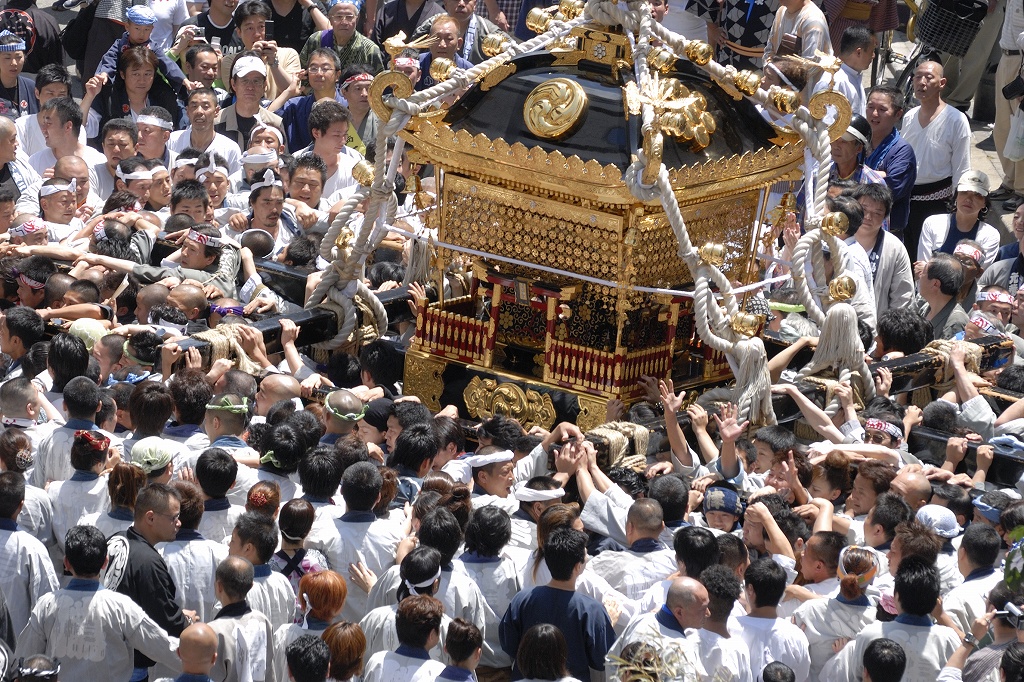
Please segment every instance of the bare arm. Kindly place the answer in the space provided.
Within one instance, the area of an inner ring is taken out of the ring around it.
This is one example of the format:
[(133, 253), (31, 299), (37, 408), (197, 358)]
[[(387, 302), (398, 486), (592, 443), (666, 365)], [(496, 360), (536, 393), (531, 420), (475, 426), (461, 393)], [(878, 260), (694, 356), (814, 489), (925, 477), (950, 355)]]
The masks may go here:
[(817, 342), (817, 339), (812, 337), (801, 337), (785, 349), (769, 360), (769, 370), (772, 383), (776, 383), (780, 380), (781, 374), (789, 365), (799, 352)]
[(841, 443), (844, 439), (843, 434), (836, 428), (831, 419), (826, 413), (809, 399), (793, 384), (777, 384), (772, 386), (772, 392), (775, 393), (788, 395), (798, 407), (810, 426), (817, 432), (834, 443)]
[(690, 417), (691, 429), (696, 437), (698, 442), (700, 453), (705, 464), (709, 464), (719, 457), (719, 451), (716, 444), (709, 434), (707, 430), (709, 419), (707, 412), (699, 405), (695, 403), (687, 407), (687, 413)]
[(728, 404), (722, 407), (722, 416), (714, 415), (722, 441), (721, 458), (720, 466), (722, 475), (728, 479), (734, 478), (740, 474), (741, 470), (738, 459), (736, 455), (735, 442), (748, 426), (749, 422), (737, 423), (738, 408), (732, 404)]
[(661, 401), (664, 408), (664, 414), (667, 434), (672, 452), (675, 457), (683, 466), (692, 467), (693, 463), (689, 448), (677, 419), (676, 416), (682, 404), (685, 391), (676, 396), (672, 379), (666, 381), (659, 381), (659, 386)]

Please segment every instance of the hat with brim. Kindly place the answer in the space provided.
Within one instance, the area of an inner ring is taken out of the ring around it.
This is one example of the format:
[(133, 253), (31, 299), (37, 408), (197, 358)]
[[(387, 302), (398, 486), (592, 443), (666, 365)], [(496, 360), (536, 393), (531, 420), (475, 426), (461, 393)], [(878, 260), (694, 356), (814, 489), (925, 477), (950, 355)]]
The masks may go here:
[(847, 129), (841, 137), (844, 141), (857, 143), (866, 146), (870, 137), (870, 125), (864, 117), (858, 115), (854, 115)]
[(267, 69), (265, 64), (260, 58), (253, 56), (243, 56), (236, 60), (232, 66), (232, 77), (242, 78), (252, 73), (257, 73), (265, 77), (267, 76)]
[(989, 193), (989, 179), (987, 175), (981, 171), (976, 170), (972, 170), (966, 172), (961, 176), (957, 185), (957, 192), (965, 191), (977, 193), (983, 197), (987, 197)]

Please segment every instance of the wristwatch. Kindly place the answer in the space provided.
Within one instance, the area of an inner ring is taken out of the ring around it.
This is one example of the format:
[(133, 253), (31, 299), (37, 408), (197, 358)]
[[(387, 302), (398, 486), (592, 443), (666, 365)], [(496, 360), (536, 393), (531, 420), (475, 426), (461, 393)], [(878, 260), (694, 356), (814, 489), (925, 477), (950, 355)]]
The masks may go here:
[(970, 647), (977, 649), (979, 646), (977, 638), (970, 631), (963, 637), (963, 644)]

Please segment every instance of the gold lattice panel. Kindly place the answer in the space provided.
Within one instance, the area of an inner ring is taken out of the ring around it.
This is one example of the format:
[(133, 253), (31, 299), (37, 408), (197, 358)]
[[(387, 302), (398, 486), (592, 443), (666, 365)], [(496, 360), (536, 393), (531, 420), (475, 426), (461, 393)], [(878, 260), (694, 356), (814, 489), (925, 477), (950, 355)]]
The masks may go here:
[[(624, 217), (581, 208), (574, 205), (552, 201), (466, 179), (450, 173), (445, 175), (439, 240), (486, 252), (613, 281), (619, 280), (620, 246)], [(516, 272), (515, 268), (501, 264), (502, 272)], [(534, 272), (533, 277), (554, 278)]]
[[(750, 191), (742, 195), (681, 208), (691, 242), (697, 248), (709, 242), (725, 243), (726, 255), (722, 270), (731, 281), (745, 281), (750, 254), (752, 231), (756, 225), (758, 198), (758, 191)], [(632, 251), (633, 268), (630, 283), (637, 286), (673, 287), (692, 282), (692, 277), (683, 260), (679, 258), (676, 239), (663, 213), (645, 216), (639, 222), (636, 241)]]

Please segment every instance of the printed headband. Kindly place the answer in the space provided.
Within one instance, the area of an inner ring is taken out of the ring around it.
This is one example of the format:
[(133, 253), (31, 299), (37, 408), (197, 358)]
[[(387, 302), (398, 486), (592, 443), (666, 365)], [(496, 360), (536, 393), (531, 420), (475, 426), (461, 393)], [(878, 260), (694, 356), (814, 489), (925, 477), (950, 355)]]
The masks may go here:
[(77, 184), (76, 179), (72, 179), (67, 185), (43, 185), (39, 190), (39, 197), (45, 197), (64, 191), (69, 191), (73, 193), (77, 192)]
[(105, 232), (105, 229), (101, 221), (94, 229), (93, 234), (96, 242), (101, 242), (107, 240), (107, 236)]
[(1014, 299), (1010, 294), (996, 291), (989, 291), (987, 292), (980, 292), (975, 300), (979, 303), (988, 302), (999, 302), (1013, 305)]
[(0, 52), (26, 51), (26, 44), (22, 38), (7, 30), (4, 30), (0, 32), (0, 39), (8, 37), (19, 37), (19, 43), (0, 44)]
[(222, 166), (216, 165), (216, 162), (211, 155), (208, 166), (196, 170), (196, 179), (201, 182), (205, 181), (206, 177), (215, 173), (221, 173), (227, 178), (230, 174), (227, 169)]
[(263, 131), (269, 131), (275, 136), (279, 144), (284, 144), (283, 137), (281, 131), (274, 127), (265, 124), (261, 122), (254, 127), (250, 134), (250, 143), (256, 134)]
[(194, 229), (189, 231), (188, 239), (196, 242), (204, 246), (221, 247), (225, 244), (224, 240), (220, 238), (199, 233)]
[(242, 164), (278, 163), (279, 157), (276, 151), (270, 150), (269, 152), (257, 153), (252, 153), (247, 151), (242, 154)]
[(47, 227), (44, 221), (37, 217), (26, 221), (20, 225), (10, 227), (8, 231), (12, 237), (25, 237), (31, 234), (42, 231), (46, 231)]
[(153, 180), (153, 171), (146, 169), (139, 169), (129, 173), (124, 173), (124, 172), (119, 165), (115, 173), (116, 177), (126, 183), (130, 181), (141, 180)]
[(865, 421), (864, 428), (876, 430), (884, 432), (888, 434), (895, 439), (903, 439), (903, 431), (896, 426), (886, 421), (879, 419), (870, 418)]
[(110, 440), (102, 435), (95, 435), (99, 432), (95, 432), (86, 430), (79, 430), (75, 432), (75, 437), (81, 437), (87, 442), (91, 449), (98, 451), (106, 451), (110, 444)]
[(173, 124), (155, 116), (145, 114), (137, 116), (136, 123), (139, 124), (146, 124), (153, 125), (165, 130), (173, 130)]
[(329, 412), (340, 420), (348, 422), (356, 422), (363, 419), (367, 411), (367, 405), (363, 404), (361, 411), (357, 413), (343, 413), (330, 405), (330, 398), (335, 392), (344, 391), (351, 393), (353, 393), (347, 389), (340, 389), (329, 394), (324, 402), (324, 405)]
[(873, 580), (879, 569), (879, 562), (874, 552), (867, 550), (871, 558), (872, 566), (862, 574), (852, 574), (846, 571), (844, 567), (844, 560), (848, 551), (859, 547), (856, 545), (850, 545), (841, 550), (839, 557), (837, 572), (838, 577), (842, 580), (849, 575), (856, 577), (857, 582), (860, 587), (866, 586)]
[(45, 284), (31, 278), (15, 270), (17, 274), (18, 280), (31, 289), (38, 290), (45, 288)]
[(397, 57), (393, 59), (393, 67), (419, 67), (419, 62), (417, 59), (410, 57)]
[(984, 262), (984, 255), (979, 249), (965, 244), (957, 244), (954, 249), (954, 255), (963, 255), (972, 259), (975, 263), (980, 264)]
[(250, 186), (251, 191), (255, 192), (264, 187), (283, 187), (283, 183), (273, 170), (268, 168), (264, 172), (262, 180), (254, 183)]
[(243, 306), (220, 306), (216, 304), (210, 304), (209, 308), (211, 313), (218, 314), (222, 316), (232, 315), (241, 316), (245, 315)]
[(440, 578), (441, 574), (440, 567), (435, 574), (428, 580), (418, 583), (412, 583), (408, 580), (403, 580), (407, 588), (411, 592), (418, 595), (420, 588), (425, 588), (429, 587)]
[(372, 76), (366, 73), (358, 73), (348, 78), (341, 84), (340, 88), (344, 90), (355, 82), (368, 82), (373, 80)]
[(983, 331), (993, 334), (1002, 335), (993, 324), (981, 314), (976, 313), (969, 318), (969, 322), (973, 324)]

